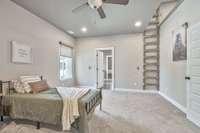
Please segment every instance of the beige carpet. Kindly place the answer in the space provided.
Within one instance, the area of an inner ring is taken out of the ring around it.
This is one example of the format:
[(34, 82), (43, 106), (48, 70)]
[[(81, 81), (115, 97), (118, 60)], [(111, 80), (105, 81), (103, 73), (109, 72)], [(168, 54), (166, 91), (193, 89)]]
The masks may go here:
[[(92, 120), (91, 120), (89, 124), (90, 128), (90, 133), (200, 133), (200, 128), (199, 128), (186, 119), (185, 114), (180, 111), (175, 107), (169, 103), (160, 96), (155, 94), (142, 94), (136, 93), (118, 92), (104, 91), (103, 111), (102, 112), (97, 109)], [(6, 124), (1, 123), (1, 133), (63, 133), (60, 131), (60, 127), (56, 127), (51, 125), (46, 125), (42, 124), (40, 130), (36, 130), (34, 124), (36, 124), (31, 122), (25, 121), (14, 121), (10, 122), (7, 119)], [(73, 130), (72, 133), (77, 133), (77, 131)]]

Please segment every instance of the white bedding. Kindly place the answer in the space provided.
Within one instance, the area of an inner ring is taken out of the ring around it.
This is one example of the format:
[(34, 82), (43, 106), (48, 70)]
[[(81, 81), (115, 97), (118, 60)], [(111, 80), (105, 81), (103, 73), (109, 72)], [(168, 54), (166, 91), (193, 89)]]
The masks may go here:
[(65, 87), (56, 87), (58, 92), (62, 98), (63, 100), (63, 107), (62, 120), (62, 124), (63, 130), (69, 130), (71, 129), (71, 125), (75, 120), (75, 119), (79, 117), (78, 103), (78, 99), (85, 95), (89, 90), (90, 89), (85, 88), (81, 88)]

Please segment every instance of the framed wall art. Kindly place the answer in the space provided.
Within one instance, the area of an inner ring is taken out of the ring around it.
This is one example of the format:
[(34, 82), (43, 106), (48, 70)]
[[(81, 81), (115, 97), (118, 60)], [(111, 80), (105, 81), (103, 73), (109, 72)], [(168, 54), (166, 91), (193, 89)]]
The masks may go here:
[(173, 39), (173, 61), (177, 61), (186, 60), (187, 58), (187, 32), (188, 24), (186, 23), (184, 24), (178, 28), (173, 31), (172, 33)]
[(20, 43), (15, 41), (11, 41), (12, 53), (12, 62), (15, 63), (20, 63), (31, 64), (32, 62), (32, 48), (29, 46), (25, 44)]

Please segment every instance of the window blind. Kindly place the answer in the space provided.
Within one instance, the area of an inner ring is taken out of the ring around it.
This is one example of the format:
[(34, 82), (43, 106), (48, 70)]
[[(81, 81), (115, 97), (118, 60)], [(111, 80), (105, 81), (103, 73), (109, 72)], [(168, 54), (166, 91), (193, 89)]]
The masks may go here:
[(60, 56), (68, 57), (72, 57), (73, 53), (73, 49), (70, 47), (64, 45), (60, 45)]

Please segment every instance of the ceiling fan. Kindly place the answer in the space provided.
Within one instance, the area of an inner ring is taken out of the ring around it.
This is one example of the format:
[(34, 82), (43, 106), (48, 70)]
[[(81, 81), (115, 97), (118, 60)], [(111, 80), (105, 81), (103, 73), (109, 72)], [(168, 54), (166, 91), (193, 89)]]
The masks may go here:
[(129, 0), (88, 0), (87, 2), (72, 10), (73, 14), (74, 13), (78, 12), (87, 7), (89, 7), (93, 9), (96, 9), (99, 14), (101, 18), (102, 19), (106, 18), (106, 15), (104, 11), (102, 6), (103, 6), (104, 3), (113, 4), (127, 5), (129, 2)]

